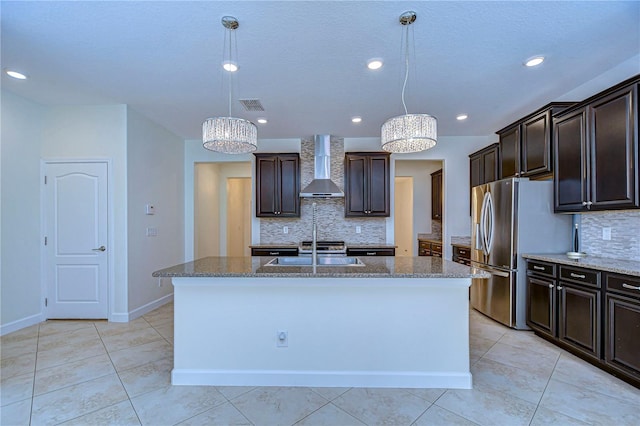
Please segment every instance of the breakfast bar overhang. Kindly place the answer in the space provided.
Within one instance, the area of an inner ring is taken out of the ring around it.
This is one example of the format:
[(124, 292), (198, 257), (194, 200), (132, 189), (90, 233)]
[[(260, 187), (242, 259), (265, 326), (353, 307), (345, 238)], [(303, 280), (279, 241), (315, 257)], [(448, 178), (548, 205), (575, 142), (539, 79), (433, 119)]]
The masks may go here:
[(174, 288), (174, 367), (172, 371), (172, 384), (179, 385), (440, 388), (471, 388), (472, 380), (469, 364), (469, 317), (468, 290), (473, 277), (484, 277), (483, 272), (437, 258), (366, 258), (364, 267), (318, 267), (315, 273), (308, 267), (264, 266), (271, 259), (256, 257), (237, 258), (209, 257), (155, 272), (154, 276), (171, 277)]

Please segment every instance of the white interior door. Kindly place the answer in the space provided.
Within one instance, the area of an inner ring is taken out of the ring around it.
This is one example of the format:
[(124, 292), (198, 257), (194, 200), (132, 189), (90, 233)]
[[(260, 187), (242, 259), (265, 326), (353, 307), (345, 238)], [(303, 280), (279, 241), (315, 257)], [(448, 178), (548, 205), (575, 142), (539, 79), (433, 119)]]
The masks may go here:
[(45, 163), (45, 184), (44, 221), (46, 242), (45, 253), (45, 275), (47, 296), (46, 313), (48, 318), (107, 318), (108, 310), (108, 262), (109, 248), (107, 243), (108, 207), (108, 167), (106, 162), (81, 162), (55, 163)]
[(396, 256), (407, 256), (411, 257), (414, 255), (413, 218), (413, 206), (414, 202), (413, 197), (413, 177), (395, 177), (394, 184), (395, 191), (394, 202), (394, 231), (396, 248)]

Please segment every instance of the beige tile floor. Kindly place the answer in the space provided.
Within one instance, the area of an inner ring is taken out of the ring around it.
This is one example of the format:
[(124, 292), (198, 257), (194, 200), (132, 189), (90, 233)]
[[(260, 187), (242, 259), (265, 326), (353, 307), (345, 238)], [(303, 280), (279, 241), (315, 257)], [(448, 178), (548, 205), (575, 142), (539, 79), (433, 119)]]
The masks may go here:
[(640, 391), (599, 370), (528, 332), (510, 330), (472, 310), (470, 327), (471, 361), (474, 384), (473, 390), (415, 389), (313, 388), (219, 387), (187, 387), (170, 385), (170, 372), (172, 364), (173, 306), (169, 304), (127, 324), (98, 321), (49, 321), (1, 337), (1, 425), (154, 425), (378, 425), (550, 425), (640, 425)]

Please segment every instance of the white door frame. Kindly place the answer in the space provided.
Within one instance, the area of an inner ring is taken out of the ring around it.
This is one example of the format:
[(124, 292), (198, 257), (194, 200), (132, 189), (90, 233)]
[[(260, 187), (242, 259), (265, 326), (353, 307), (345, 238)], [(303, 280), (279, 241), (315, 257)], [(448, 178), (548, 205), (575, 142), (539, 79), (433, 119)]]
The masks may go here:
[[(49, 297), (48, 292), (46, 276), (46, 257), (44, 241), (45, 233), (46, 210), (45, 205), (46, 199), (44, 181), (46, 168), (47, 164), (70, 163), (105, 163), (107, 168), (107, 211), (107, 231), (108, 247), (115, 247), (114, 228), (113, 185), (112, 160), (109, 158), (43, 158), (40, 162), (40, 231), (41, 238), (40, 263), (41, 297), (41, 304), (42, 320), (48, 319), (47, 310), (45, 304), (45, 298)], [(112, 310), (115, 305), (114, 295), (115, 297), (114, 284), (115, 270), (113, 249), (107, 257), (107, 313), (109, 321), (113, 321), (113, 314)]]

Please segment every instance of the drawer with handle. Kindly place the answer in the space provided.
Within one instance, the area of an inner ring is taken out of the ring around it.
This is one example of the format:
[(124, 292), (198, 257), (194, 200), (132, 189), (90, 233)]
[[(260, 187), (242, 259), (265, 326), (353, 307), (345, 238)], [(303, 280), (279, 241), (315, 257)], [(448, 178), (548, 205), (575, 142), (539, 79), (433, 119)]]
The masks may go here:
[(533, 274), (537, 274), (546, 276), (554, 278), (556, 277), (556, 265), (554, 264), (528, 260), (527, 263), (527, 271), (529, 275)]
[(577, 283), (582, 284), (593, 287), (600, 287), (600, 272), (579, 268), (569, 267), (562, 265), (560, 267), (560, 279)]
[(251, 250), (251, 255), (254, 256), (298, 256), (298, 248), (280, 248), (276, 247), (272, 248), (262, 248), (253, 247)]
[(453, 252), (454, 256), (465, 259), (470, 259), (470, 250), (469, 248), (463, 247), (454, 246), (453, 248)]
[(635, 277), (624, 275), (612, 274), (606, 273), (605, 282), (606, 291), (614, 292), (640, 299), (640, 277)]

